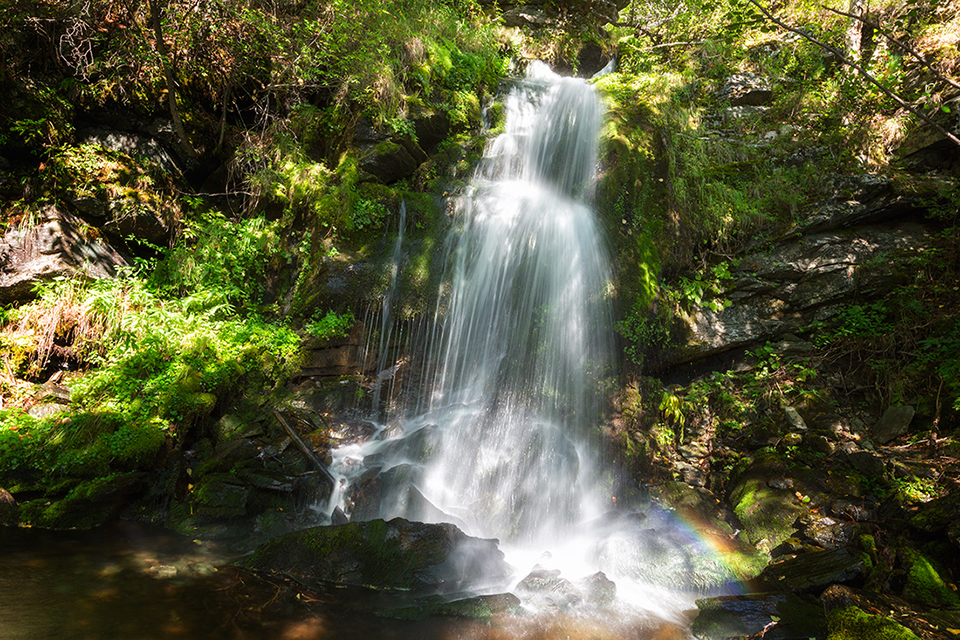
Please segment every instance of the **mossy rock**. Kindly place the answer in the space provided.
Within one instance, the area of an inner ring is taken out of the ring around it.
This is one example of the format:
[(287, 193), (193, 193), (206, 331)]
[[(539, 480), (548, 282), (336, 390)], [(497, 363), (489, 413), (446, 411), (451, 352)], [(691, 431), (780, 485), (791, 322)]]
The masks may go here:
[(402, 620), (420, 620), (430, 617), (440, 616), (462, 618), (488, 623), (492, 621), (496, 616), (504, 614), (517, 614), (522, 611), (520, 599), (509, 593), (474, 597), (452, 601), (446, 601), (440, 597), (434, 596), (423, 600), (414, 605), (376, 612), (377, 617), (391, 618)]
[[(793, 594), (773, 593), (762, 593), (739, 596), (725, 596), (703, 599), (696, 602), (699, 612), (692, 626), (692, 633), (701, 640), (724, 640), (731, 637), (761, 635), (768, 640), (822, 637), (825, 630), (822, 608)], [(778, 623), (765, 631), (772, 620)]]
[(903, 590), (903, 597), (914, 601), (932, 605), (941, 608), (955, 609), (960, 607), (960, 597), (946, 584), (941, 575), (942, 571), (936, 562), (917, 551), (910, 549), (904, 549), (901, 553), (907, 569), (906, 583)]
[(882, 616), (868, 614), (856, 607), (833, 610), (828, 616), (828, 633), (827, 640), (919, 640), (918, 636), (893, 620)]
[(808, 512), (804, 506), (798, 503), (791, 491), (767, 486), (768, 478), (777, 477), (783, 474), (782, 465), (774, 458), (766, 457), (755, 462), (735, 483), (730, 493), (730, 502), (737, 517), (743, 525), (747, 540), (762, 551), (768, 552), (793, 535), (795, 530), (794, 523), (799, 516)]
[(282, 535), (259, 546), (253, 554), (238, 563), (240, 567), (255, 571), (288, 575), (308, 585), (341, 584), (388, 590), (419, 591), (458, 591), (476, 580), (504, 578), (510, 573), (495, 540), (485, 540), (469, 537), (452, 524), (423, 524), (398, 518), (388, 522), (381, 520), (311, 528)]
[(97, 527), (111, 520), (130, 500), (133, 496), (143, 490), (146, 480), (146, 473), (129, 473), (113, 475), (80, 483), (60, 499), (39, 498), (21, 505), (20, 518), (22, 523), (40, 527), (56, 529), (87, 529)]

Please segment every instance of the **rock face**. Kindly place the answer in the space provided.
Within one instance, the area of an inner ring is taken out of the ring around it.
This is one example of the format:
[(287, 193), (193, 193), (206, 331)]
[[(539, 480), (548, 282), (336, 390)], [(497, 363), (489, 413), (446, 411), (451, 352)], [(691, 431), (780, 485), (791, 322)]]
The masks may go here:
[(30, 298), (34, 287), (37, 283), (50, 281), (57, 277), (83, 276), (97, 278), (113, 276), (120, 267), (128, 264), (113, 247), (98, 236), (86, 233), (90, 228), (75, 216), (53, 206), (42, 209), (41, 219), (31, 226), (20, 228), (8, 228), (0, 245), (0, 304)]
[(310, 585), (334, 584), (364, 586), (378, 589), (447, 592), (457, 591), (477, 582), (501, 580), (510, 572), (495, 541), (469, 537), (453, 525), (417, 523), (398, 518), (388, 522), (381, 520), (313, 528), (289, 533), (264, 543), (250, 556), (239, 563), (241, 567), (262, 572), (282, 572)]
[(769, 251), (752, 253), (744, 259), (724, 295), (733, 304), (718, 311), (700, 307), (680, 318), (683, 346), (661, 360), (661, 364), (680, 364), (732, 349), (770, 340), (786, 333), (796, 332), (816, 321), (829, 321), (856, 296), (870, 300), (894, 286), (893, 267), (899, 257), (918, 254), (929, 245), (930, 235), (923, 226), (910, 222), (891, 225), (868, 225), (856, 229), (816, 232), (783, 242)]

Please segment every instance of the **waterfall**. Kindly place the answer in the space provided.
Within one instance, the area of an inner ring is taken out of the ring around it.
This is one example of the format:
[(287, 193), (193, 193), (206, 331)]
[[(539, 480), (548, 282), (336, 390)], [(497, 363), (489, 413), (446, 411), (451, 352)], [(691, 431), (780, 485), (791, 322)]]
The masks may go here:
[(582, 80), (557, 77), (543, 65), (535, 62), (528, 76), (507, 98), (505, 131), (491, 142), (467, 192), (460, 198), (450, 294), (442, 321), (442, 337), (432, 352), (437, 368), (426, 420), (438, 426), (434, 439), (435, 457), (427, 464), (420, 490), (433, 506), (460, 517), (470, 531), (504, 540), (532, 541), (566, 534), (580, 520), (585, 450), (581, 443), (584, 430), (599, 417), (599, 376), (607, 374), (610, 356), (607, 252), (590, 206), (602, 109), (592, 88)]
[(670, 515), (653, 513), (609, 515), (612, 502), (593, 448), (613, 370), (610, 269), (607, 249), (592, 207), (602, 107), (590, 83), (558, 76), (540, 63), (532, 63), (526, 77), (506, 96), (504, 132), (491, 140), (467, 190), (457, 199), (455, 221), (448, 239), (448, 270), (433, 320), (414, 341), (425, 355), (418, 380), (424, 396), (407, 405), (416, 409), (382, 426), (376, 439), (335, 450), (331, 470), (354, 488), (334, 497), (353, 519), (402, 517), (427, 522), (453, 522), (470, 535), (499, 539), (522, 574), (537, 564), (563, 565), (564, 574), (585, 576), (601, 569), (617, 579), (620, 592), (661, 618), (678, 618), (691, 601), (686, 596), (666, 598), (668, 591), (714, 569), (715, 560), (670, 523)]

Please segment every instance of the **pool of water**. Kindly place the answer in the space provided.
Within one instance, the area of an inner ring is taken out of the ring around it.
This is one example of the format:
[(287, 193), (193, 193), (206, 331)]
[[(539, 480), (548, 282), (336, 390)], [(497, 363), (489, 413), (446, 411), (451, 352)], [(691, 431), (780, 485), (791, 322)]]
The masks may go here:
[(681, 640), (689, 637), (688, 626), (601, 609), (577, 613), (549, 611), (496, 618), (488, 624), (446, 616), (420, 621), (394, 620), (373, 615), (381, 595), (358, 589), (307, 590), (281, 578), (262, 578), (229, 566), (231, 555), (214, 544), (191, 540), (165, 530), (134, 523), (121, 523), (90, 531), (54, 531), (0, 527), (0, 640), (137, 640), (191, 638), (268, 639), (275, 640), (362, 639), (470, 640), (497, 639)]

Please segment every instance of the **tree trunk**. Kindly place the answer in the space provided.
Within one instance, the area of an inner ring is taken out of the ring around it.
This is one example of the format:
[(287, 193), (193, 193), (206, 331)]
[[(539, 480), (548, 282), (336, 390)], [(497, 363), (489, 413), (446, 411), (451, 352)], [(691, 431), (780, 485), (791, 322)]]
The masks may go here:
[(176, 86), (174, 74), (168, 51), (163, 36), (159, 0), (149, 0), (151, 20), (154, 33), (156, 50), (161, 59), (168, 91), (168, 99), (171, 115), (176, 132), (182, 145), (191, 158), (198, 158), (197, 154), (186, 135), (177, 104), (176, 93)]

